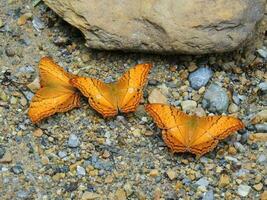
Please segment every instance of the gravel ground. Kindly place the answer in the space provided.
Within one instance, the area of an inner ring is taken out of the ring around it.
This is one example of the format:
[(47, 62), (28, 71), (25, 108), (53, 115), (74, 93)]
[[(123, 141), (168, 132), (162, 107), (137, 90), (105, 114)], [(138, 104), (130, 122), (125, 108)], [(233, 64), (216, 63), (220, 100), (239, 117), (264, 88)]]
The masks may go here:
[[(264, 27), (266, 20), (260, 25), (262, 40), (249, 49), (222, 55), (190, 56), (179, 56), (173, 55), (163, 56), (116, 52), (94, 51), (86, 48), (81, 33), (63, 21), (42, 3), (34, 7), (32, 1), (24, 0), (2, 0), (0, 16), (0, 142), (0, 199), (156, 199), (201, 199), (205, 200), (222, 199), (267, 199), (267, 137), (267, 71), (266, 67), (267, 53)], [(27, 115), (29, 102), (33, 95), (31, 83), (38, 74), (37, 65), (40, 58), (47, 55), (51, 57), (67, 70), (75, 74), (94, 77), (107, 81), (113, 81), (129, 68), (140, 62), (151, 62), (154, 66), (149, 76), (149, 81), (144, 93), (144, 97), (136, 113), (118, 116), (111, 119), (104, 119), (88, 106), (86, 99), (82, 99), (82, 107), (65, 113), (57, 114), (36, 125), (32, 124)], [(172, 154), (163, 142), (159, 130), (145, 112), (143, 105), (149, 98), (164, 101), (181, 108), (185, 111), (202, 115), (213, 113), (224, 113), (238, 117), (246, 124), (246, 128), (225, 140), (220, 142), (215, 150), (198, 159), (190, 154)]]

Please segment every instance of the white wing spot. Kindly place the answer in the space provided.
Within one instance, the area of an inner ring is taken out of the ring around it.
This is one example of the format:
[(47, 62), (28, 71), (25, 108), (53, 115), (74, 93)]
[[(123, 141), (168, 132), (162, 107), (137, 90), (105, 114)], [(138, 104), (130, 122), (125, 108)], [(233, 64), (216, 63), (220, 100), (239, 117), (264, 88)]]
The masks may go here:
[(128, 91), (130, 94), (134, 92), (134, 88), (128, 88)]
[(96, 99), (100, 99), (101, 97), (102, 96), (98, 94), (97, 96), (96, 94)]

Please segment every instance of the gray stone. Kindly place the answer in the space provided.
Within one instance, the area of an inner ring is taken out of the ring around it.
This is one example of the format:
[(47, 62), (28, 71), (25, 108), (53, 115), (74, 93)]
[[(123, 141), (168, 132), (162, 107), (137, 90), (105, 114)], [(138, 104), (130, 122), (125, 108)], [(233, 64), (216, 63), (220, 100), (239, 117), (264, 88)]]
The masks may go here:
[(260, 154), (257, 160), (257, 162), (261, 164), (266, 163), (267, 159), (266, 155), (262, 154)]
[(264, 15), (265, 5), (265, 0), (223, 0), (219, 1), (209, 0), (196, 1), (180, 0), (161, 1), (139, 0), (135, 1), (127, 0), (112, 0), (108, 1), (100, 0), (80, 0), (75, 3), (71, 0), (44, 0), (45, 3), (59, 15), (69, 23), (81, 30), (86, 40), (86, 45), (91, 48), (111, 50), (144, 51), (162, 53), (180, 53), (199, 54), (231, 51), (243, 45), (247, 44), (247, 40), (251, 38), (255, 30), (255, 26)]
[(239, 185), (237, 193), (241, 196), (244, 197), (248, 196), (248, 195), (250, 191), (251, 187), (247, 185)]
[(257, 51), (262, 58), (267, 59), (267, 49), (265, 48), (261, 49), (258, 49)]
[(263, 82), (258, 85), (261, 91), (266, 92), (267, 92), (267, 82)]
[(33, 17), (32, 23), (34, 28), (38, 31), (40, 31), (45, 28), (45, 26), (44, 22), (42, 22), (40, 18), (37, 17)]
[(230, 161), (236, 163), (238, 163), (238, 160), (235, 158), (231, 156), (225, 156), (225, 160)]
[(19, 174), (23, 173), (23, 169), (21, 165), (14, 165), (16, 166), (11, 167), (10, 171), (14, 173), (15, 174)]
[(235, 142), (234, 145), (235, 148), (240, 152), (245, 152), (246, 150), (244, 146), (239, 142)]
[(86, 172), (84, 168), (80, 166), (77, 166), (77, 175), (80, 176), (85, 176)]
[(200, 178), (195, 184), (199, 186), (207, 187), (209, 184), (209, 180), (208, 182), (207, 178), (203, 177), (204, 178)]
[(28, 199), (29, 195), (29, 192), (28, 192), (24, 190), (19, 190), (17, 193), (17, 197), (20, 199)]
[(74, 148), (78, 147), (79, 145), (79, 138), (74, 134), (70, 134), (68, 142), (68, 146)]
[(262, 123), (264, 124), (256, 124), (255, 127), (258, 132), (267, 132), (267, 123)]
[(210, 190), (205, 193), (204, 194), (202, 200), (214, 200), (214, 195), (213, 190)]
[(67, 155), (68, 154), (64, 151), (59, 151), (58, 154), (59, 157), (62, 158), (66, 157)]
[(227, 111), (229, 103), (229, 99), (227, 94), (225, 90), (217, 84), (213, 83), (207, 88), (207, 89), (204, 95), (204, 98), (202, 102), (203, 107), (208, 109), (211, 112), (225, 113)]
[(193, 89), (197, 90), (203, 86), (205, 86), (208, 82), (212, 76), (213, 74), (212, 70), (210, 68), (206, 67), (201, 67), (195, 71), (191, 73), (190, 72), (189, 78), (190, 84)]
[(6, 151), (4, 147), (0, 146), (0, 159), (2, 159), (5, 154)]

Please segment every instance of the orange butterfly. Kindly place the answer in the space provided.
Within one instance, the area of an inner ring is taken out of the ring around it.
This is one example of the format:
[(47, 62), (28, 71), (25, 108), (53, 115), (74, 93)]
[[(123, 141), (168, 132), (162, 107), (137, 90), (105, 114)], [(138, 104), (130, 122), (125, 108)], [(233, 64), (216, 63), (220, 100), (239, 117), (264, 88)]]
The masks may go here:
[(53, 61), (50, 57), (44, 57), (39, 61), (40, 82), (41, 88), (37, 91), (30, 104), (28, 114), (32, 122), (36, 123), (45, 118), (54, 114), (58, 112), (65, 112), (75, 107), (79, 107), (80, 103), (79, 102), (80, 96), (78, 90), (72, 86), (68, 81), (75, 76), (67, 72)]
[(233, 117), (225, 116), (215, 116), (199, 117), (195, 115), (190, 116), (184, 113), (178, 109), (174, 107), (162, 104), (149, 104), (145, 106), (146, 111), (151, 115), (154, 121), (155, 121), (159, 128), (163, 129), (162, 134), (163, 139), (169, 148), (170, 147), (173, 152), (190, 152), (198, 156), (200, 156), (214, 149), (220, 140), (226, 138), (232, 133), (240, 129), (244, 128), (244, 124), (240, 120)]
[(93, 78), (77, 77), (73, 78), (70, 82), (81, 91), (84, 96), (88, 97), (88, 101), (90, 105), (104, 117), (109, 117), (117, 115), (119, 111), (125, 113), (131, 112), (135, 111), (139, 103), (142, 96), (142, 89), (146, 82), (148, 74), (153, 65), (150, 64), (139, 64), (132, 68), (121, 77), (118, 81), (111, 83), (107, 84), (99, 80)]

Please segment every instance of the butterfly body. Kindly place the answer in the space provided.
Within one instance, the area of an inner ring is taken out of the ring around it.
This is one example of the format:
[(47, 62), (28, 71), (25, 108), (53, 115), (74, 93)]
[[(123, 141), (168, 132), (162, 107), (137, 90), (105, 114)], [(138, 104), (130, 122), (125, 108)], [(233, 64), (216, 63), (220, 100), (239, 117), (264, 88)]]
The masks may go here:
[(147, 112), (151, 115), (154, 120), (159, 127), (159, 128), (163, 129), (162, 134), (163, 139), (169, 148), (170, 147), (173, 152), (190, 152), (199, 156), (200, 156), (214, 149), (220, 140), (225, 138), (234, 132), (244, 127), (243, 123), (239, 120), (233, 117), (223, 116), (217, 116), (199, 117), (195, 115), (188, 115), (182, 112), (178, 109), (174, 107), (162, 104), (148, 104), (145, 108)]
[(70, 79), (75, 77), (75, 76), (65, 71), (50, 58), (48, 57), (43, 57), (40, 61), (39, 65), (40, 79), (40, 83), (41, 87), (40, 88), (32, 99), (29, 109), (28, 114), (32, 122), (36, 123), (47, 117), (52, 115), (58, 112), (65, 112), (75, 107), (79, 107), (79, 103), (80, 97), (78, 90), (72, 86), (69, 82)]
[(118, 81), (110, 83), (105, 83), (101, 81), (94, 78), (76, 77), (70, 80), (70, 83), (81, 91), (83, 95), (87, 97), (90, 105), (92, 107), (101, 114), (105, 117), (111, 117), (116, 115), (120, 112), (126, 113), (135, 111), (141, 99), (142, 95), (142, 91), (143, 87), (146, 82), (147, 76), (152, 66), (153, 65), (147, 64), (139, 64), (124, 74)]

